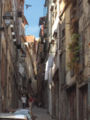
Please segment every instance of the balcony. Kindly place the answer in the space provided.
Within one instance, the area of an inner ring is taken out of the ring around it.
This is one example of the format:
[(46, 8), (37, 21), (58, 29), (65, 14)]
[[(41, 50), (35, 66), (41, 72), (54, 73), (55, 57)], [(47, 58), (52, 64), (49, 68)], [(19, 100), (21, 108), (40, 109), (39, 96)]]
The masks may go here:
[(44, 28), (44, 37), (47, 37), (48, 31), (48, 29), (46, 28)]
[(40, 17), (39, 24), (40, 25), (44, 25), (45, 23), (46, 16), (42, 17)]
[(42, 37), (44, 36), (44, 25), (42, 25), (40, 31), (39, 36)]

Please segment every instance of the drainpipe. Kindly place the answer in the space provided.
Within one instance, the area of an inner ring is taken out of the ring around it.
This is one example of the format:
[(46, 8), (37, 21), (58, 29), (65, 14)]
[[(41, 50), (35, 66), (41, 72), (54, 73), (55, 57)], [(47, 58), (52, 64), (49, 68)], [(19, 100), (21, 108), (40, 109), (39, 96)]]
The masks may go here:
[[(2, 110), (2, 101), (1, 88), (1, 66), (0, 68), (0, 113)], [(2, 0), (0, 2), (0, 19), (1, 17), (0, 22), (0, 26), (2, 26)], [(1, 39), (1, 31), (0, 34), (0, 67), (1, 65), (1, 58), (2, 52)]]
[(90, 120), (90, 77), (88, 80), (88, 114), (87, 112), (88, 116), (88, 120)]
[(79, 92), (78, 81), (76, 84), (76, 97), (77, 101), (76, 99), (77, 103), (77, 108), (76, 106), (77, 112), (77, 120), (79, 120)]

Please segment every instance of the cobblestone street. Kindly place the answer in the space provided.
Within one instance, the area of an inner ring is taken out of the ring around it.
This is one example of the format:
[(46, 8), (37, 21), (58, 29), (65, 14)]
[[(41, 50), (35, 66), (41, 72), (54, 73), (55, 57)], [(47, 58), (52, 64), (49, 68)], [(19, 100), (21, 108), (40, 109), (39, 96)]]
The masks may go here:
[(33, 115), (33, 120), (51, 120), (49, 114), (48, 114), (46, 109), (35, 107), (37, 106), (34, 106), (32, 111)]

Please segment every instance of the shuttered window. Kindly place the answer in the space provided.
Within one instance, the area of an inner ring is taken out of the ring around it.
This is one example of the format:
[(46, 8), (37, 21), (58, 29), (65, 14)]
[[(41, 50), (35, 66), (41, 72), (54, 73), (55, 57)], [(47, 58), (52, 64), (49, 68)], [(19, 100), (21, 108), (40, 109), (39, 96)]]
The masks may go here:
[(80, 89), (79, 103), (79, 120), (87, 120), (88, 118), (88, 110), (87, 112), (88, 108), (88, 88), (86, 84), (85, 86)]
[(69, 117), (69, 120), (76, 120), (76, 87), (75, 86), (71, 86), (73, 87), (69, 88), (68, 93), (68, 104), (69, 102), (68, 107), (68, 113), (69, 113), (67, 117)]

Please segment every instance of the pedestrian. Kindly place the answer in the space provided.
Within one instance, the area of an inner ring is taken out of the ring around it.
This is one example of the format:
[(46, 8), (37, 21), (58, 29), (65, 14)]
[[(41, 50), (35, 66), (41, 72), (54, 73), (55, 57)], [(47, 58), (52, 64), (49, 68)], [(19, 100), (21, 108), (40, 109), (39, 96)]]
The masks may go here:
[(24, 95), (22, 95), (21, 99), (23, 107), (24, 109), (26, 106), (26, 96)]
[(26, 95), (26, 107), (29, 107), (29, 102), (28, 104), (29, 98), (28, 94), (26, 94)]
[(29, 107), (31, 115), (32, 115), (32, 106), (33, 102), (33, 98), (30, 94), (29, 101)]

